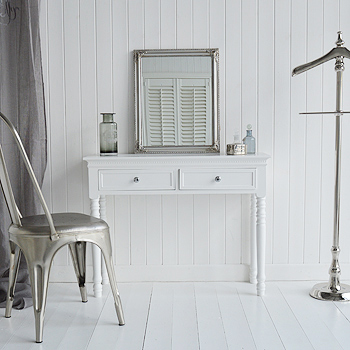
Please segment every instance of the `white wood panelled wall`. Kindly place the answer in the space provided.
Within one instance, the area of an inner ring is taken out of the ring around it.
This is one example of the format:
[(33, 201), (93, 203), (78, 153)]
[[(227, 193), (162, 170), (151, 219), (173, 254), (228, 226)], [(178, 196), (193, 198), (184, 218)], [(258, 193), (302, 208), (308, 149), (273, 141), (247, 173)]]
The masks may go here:
[[(44, 193), (53, 211), (81, 211), (89, 214), (89, 202), (87, 192), (87, 171), (81, 157), (98, 152), (98, 116), (100, 112), (116, 112), (119, 134), (119, 149), (121, 153), (133, 152), (134, 130), (132, 50), (146, 48), (193, 48), (216, 47), (220, 48), (220, 105), (222, 153), (237, 130), (243, 138), (247, 123), (252, 124), (259, 151), (272, 155), (268, 165), (267, 223), (267, 279), (318, 278), (326, 279), (332, 238), (334, 167), (334, 118), (330, 116), (298, 116), (299, 111), (335, 110), (335, 83), (334, 62), (330, 62), (305, 74), (291, 78), (292, 68), (323, 55), (333, 47), (338, 29), (343, 30), (345, 43), (350, 47), (350, 2), (346, 0), (57, 0), (41, 0), (41, 29), (49, 143), (49, 162), (45, 178)], [(108, 220), (113, 232), (114, 251), (120, 280), (145, 279), (164, 280), (247, 278), (246, 264), (249, 260), (249, 238), (247, 234), (249, 223), (249, 199), (244, 196), (207, 195), (115, 197), (107, 198)], [(340, 232), (342, 252), (340, 256), (344, 276), (350, 276), (349, 198), (350, 194), (350, 121), (344, 116), (343, 129), (342, 185)], [(73, 275), (66, 249), (56, 256), (52, 280), (64, 280)], [(350, 76), (346, 69), (344, 76), (344, 110), (350, 110)]]

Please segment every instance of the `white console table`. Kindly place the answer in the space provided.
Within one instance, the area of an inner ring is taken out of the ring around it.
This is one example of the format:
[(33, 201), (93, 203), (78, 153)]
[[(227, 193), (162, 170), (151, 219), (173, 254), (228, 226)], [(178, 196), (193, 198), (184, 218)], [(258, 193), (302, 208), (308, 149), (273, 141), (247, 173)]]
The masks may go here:
[[(89, 196), (91, 203), (91, 215), (106, 219), (106, 195), (167, 194), (251, 194), (251, 223), (250, 227), (251, 243), (250, 281), (257, 284), (257, 295), (263, 295), (265, 290), (265, 255), (266, 221), (265, 201), (266, 189), (266, 165), (269, 155), (263, 154), (238, 156), (206, 154), (196, 155), (155, 155), (121, 154), (117, 156), (89, 156), (84, 158), (88, 167)], [(93, 271), (94, 293), (97, 297), (102, 295), (102, 284), (108, 283), (108, 278), (104, 266), (101, 262), (101, 255), (99, 247), (93, 246)]]

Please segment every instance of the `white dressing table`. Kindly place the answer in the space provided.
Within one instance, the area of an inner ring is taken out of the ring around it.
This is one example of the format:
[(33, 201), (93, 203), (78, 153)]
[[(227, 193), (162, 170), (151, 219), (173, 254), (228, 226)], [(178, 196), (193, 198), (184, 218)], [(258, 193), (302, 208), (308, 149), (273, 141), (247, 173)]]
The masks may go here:
[[(91, 201), (91, 215), (106, 219), (106, 195), (165, 194), (251, 194), (251, 210), (250, 241), (251, 252), (250, 273), (250, 281), (257, 284), (257, 295), (264, 295), (265, 287), (265, 254), (266, 220), (265, 202), (266, 188), (266, 166), (269, 155), (263, 154), (238, 156), (210, 154), (192, 155), (155, 155), (121, 154), (117, 156), (92, 156), (84, 157), (88, 167), (89, 197)], [(102, 295), (102, 284), (108, 283), (108, 279), (104, 266), (101, 262), (101, 254), (98, 247), (93, 247), (93, 271), (94, 293), (97, 297)]]

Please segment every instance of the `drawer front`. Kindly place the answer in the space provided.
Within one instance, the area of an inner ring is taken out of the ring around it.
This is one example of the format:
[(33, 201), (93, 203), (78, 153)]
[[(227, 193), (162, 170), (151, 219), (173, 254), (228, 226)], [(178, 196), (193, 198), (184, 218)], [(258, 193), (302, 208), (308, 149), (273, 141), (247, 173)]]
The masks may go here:
[(132, 170), (99, 170), (99, 190), (104, 191), (136, 191), (159, 190), (175, 190), (174, 176), (173, 171), (162, 171)]
[(180, 189), (183, 190), (252, 190), (256, 189), (256, 169), (219, 169), (215, 170), (211, 169), (180, 169)]

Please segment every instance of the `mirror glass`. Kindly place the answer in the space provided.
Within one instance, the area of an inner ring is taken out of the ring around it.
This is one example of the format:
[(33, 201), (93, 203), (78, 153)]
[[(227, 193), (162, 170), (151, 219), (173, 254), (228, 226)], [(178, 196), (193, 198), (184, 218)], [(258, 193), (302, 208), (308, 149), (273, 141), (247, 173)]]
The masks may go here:
[(181, 153), (220, 152), (219, 139), (218, 87), (218, 49), (211, 49), (201, 50), (194, 49), (190, 50), (134, 50), (135, 70), (135, 130), (136, 134), (135, 153)]

